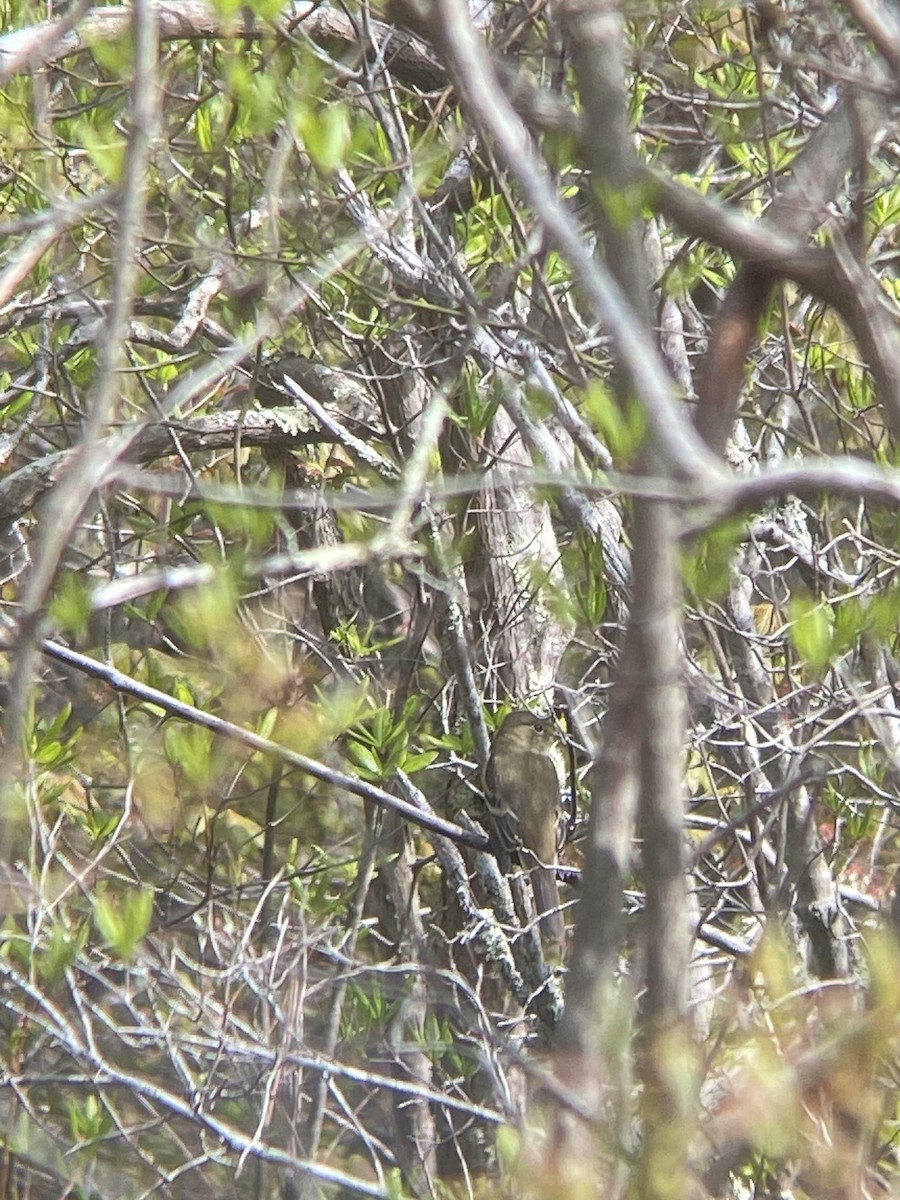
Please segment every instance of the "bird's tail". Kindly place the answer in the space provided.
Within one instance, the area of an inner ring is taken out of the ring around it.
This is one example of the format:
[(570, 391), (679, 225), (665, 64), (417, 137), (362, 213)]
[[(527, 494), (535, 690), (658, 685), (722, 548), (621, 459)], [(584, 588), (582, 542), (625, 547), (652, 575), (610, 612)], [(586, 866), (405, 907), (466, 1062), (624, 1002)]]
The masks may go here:
[(536, 910), (540, 920), (541, 938), (547, 941), (562, 942), (565, 935), (565, 924), (561, 910), (558, 887), (554, 868), (539, 866), (530, 871)]

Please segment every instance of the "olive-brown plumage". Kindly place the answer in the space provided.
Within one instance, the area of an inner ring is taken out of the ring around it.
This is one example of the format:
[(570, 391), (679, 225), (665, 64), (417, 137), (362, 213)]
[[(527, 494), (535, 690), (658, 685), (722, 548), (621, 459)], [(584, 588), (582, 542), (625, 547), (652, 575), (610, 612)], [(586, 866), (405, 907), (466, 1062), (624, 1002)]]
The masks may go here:
[(486, 775), (486, 799), (490, 820), (490, 839), (502, 871), (508, 871), (512, 860), (517, 860), (530, 877), (542, 936), (548, 940), (561, 941), (565, 933), (555, 869), (557, 861), (557, 832), (560, 813), (562, 762), (559, 743), (553, 723), (524, 710), (516, 710), (508, 714), (495, 734)]

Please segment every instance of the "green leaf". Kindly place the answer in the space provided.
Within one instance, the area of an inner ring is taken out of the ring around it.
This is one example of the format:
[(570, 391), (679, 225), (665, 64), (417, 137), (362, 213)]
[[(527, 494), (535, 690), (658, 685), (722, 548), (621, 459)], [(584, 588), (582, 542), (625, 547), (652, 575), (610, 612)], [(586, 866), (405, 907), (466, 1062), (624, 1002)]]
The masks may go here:
[(893, 588), (871, 598), (865, 610), (866, 629), (876, 641), (881, 642), (893, 636), (900, 625), (900, 590)]
[(834, 614), (830, 605), (805, 598), (795, 600), (791, 606), (792, 623), (790, 627), (791, 640), (799, 656), (816, 672), (820, 672), (828, 666), (835, 654), (834, 627)]
[(107, 1107), (101, 1104), (95, 1094), (90, 1093), (79, 1102), (70, 1098), (66, 1100), (69, 1115), (71, 1136), (75, 1144), (95, 1140), (104, 1136), (110, 1132), (113, 1126), (113, 1118)]
[(61, 982), (66, 970), (73, 965), (79, 953), (86, 943), (88, 934), (88, 924), (84, 922), (71, 931), (60, 921), (54, 921), (47, 945), (35, 954), (35, 966), (40, 978), (51, 987)]
[(486, 387), (479, 373), (474, 368), (467, 365), (462, 371), (460, 401), (462, 418), (459, 422), (474, 440), (482, 437), (498, 409), (501, 402), (500, 387), (494, 383)]
[(496, 1139), (496, 1152), (502, 1170), (507, 1174), (515, 1173), (522, 1151), (522, 1144), (520, 1132), (507, 1124), (498, 1129)]
[(90, 835), (93, 841), (100, 842), (111, 836), (118, 827), (121, 820), (121, 813), (108, 813), (100, 809), (93, 809), (82, 817), (81, 822), (82, 826)]
[(65, 632), (80, 634), (86, 630), (91, 611), (90, 589), (85, 575), (73, 571), (66, 571), (60, 576), (49, 606), (50, 618)]
[(47, 725), (39, 717), (30, 732), (29, 747), (32, 760), (45, 769), (58, 769), (71, 761), (80, 731), (75, 731), (68, 737), (62, 737), (62, 730), (71, 715), (71, 705), (67, 704)]
[(88, 33), (88, 40), (92, 54), (97, 64), (108, 74), (124, 80), (131, 74), (134, 58), (134, 46), (131, 25), (125, 27), (122, 34), (117, 38), (111, 40), (101, 34), (92, 40)]
[(347, 746), (348, 755), (353, 763), (365, 774), (375, 779), (381, 779), (383, 774), (382, 764), (370, 748), (353, 739), (348, 739)]
[(124, 137), (109, 135), (105, 136), (88, 125), (83, 125), (81, 132), (82, 143), (92, 163), (105, 182), (111, 185), (117, 185), (122, 179), (127, 142)]
[(603, 381), (596, 379), (590, 382), (583, 395), (583, 406), (586, 414), (618, 464), (630, 460), (643, 441), (646, 430), (646, 421), (642, 406), (632, 401), (623, 409)]
[(181, 594), (170, 611), (170, 619), (180, 633), (198, 648), (215, 648), (219, 641), (225, 644), (235, 636), (233, 618), (237, 602), (236, 588), (230, 570), (219, 570), (211, 582)]
[(737, 518), (731, 521), (724, 522), (710, 531), (701, 539), (693, 550), (685, 553), (682, 559), (682, 574), (687, 586), (699, 602), (714, 600), (723, 595), (728, 589), (736, 546), (743, 539), (745, 532), (745, 522)]
[(350, 142), (350, 126), (349, 111), (346, 105), (339, 103), (324, 108), (306, 109), (298, 112), (297, 123), (298, 131), (302, 137), (309, 155), (320, 172), (329, 174), (342, 164)]
[(257, 731), (260, 736), (271, 739), (273, 733), (279, 716), (279, 711), (277, 707), (271, 707), (259, 720), (257, 726)]
[[(27, 411), (34, 399), (33, 393), (24, 390), (8, 403), (0, 406), (0, 423), (4, 423)], [(5, 391), (9, 384), (9, 372), (3, 372), (4, 379), (0, 377), (0, 391)]]
[(208, 106), (202, 105), (197, 110), (195, 116), (195, 131), (199, 149), (206, 154), (212, 150), (214, 144), (211, 114)]
[(40, 746), (36, 749), (33, 755), (34, 761), (42, 766), (50, 766), (57, 762), (62, 758), (64, 749), (62, 742), (51, 740), (42, 742)]
[(403, 761), (403, 769), (406, 773), (411, 775), (428, 767), (437, 759), (438, 755), (436, 751), (420, 751), (422, 752), (408, 754)]
[(46, 727), (46, 736), (51, 737), (59, 737), (72, 712), (72, 706), (70, 702), (66, 702), (62, 707), (59, 712), (55, 715)]
[(101, 936), (109, 947), (122, 960), (129, 961), (133, 958), (140, 942), (149, 928), (153, 905), (153, 894), (151, 889), (132, 890), (117, 897), (107, 891), (94, 899), (94, 922)]
[(182, 772), (187, 779), (201, 787), (208, 784), (212, 774), (211, 759), (213, 744), (213, 735), (209, 730), (176, 722), (170, 722), (165, 725), (163, 738), (167, 758), (172, 765)]
[(211, 0), (211, 7), (214, 12), (220, 16), (226, 19), (235, 15), (241, 9), (241, 0)]

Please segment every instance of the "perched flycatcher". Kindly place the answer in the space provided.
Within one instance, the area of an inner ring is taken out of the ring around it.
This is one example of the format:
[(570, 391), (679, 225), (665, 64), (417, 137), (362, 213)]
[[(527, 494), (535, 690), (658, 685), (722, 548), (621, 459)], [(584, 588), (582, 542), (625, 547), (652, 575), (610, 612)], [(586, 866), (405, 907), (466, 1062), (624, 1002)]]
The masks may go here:
[(530, 877), (542, 936), (551, 941), (562, 941), (565, 931), (555, 870), (557, 859), (557, 831), (561, 805), (561, 792), (564, 767), (560, 745), (553, 722), (522, 709), (508, 714), (495, 734), (486, 774), (486, 803), (490, 819), (490, 839), (501, 870), (507, 873), (512, 860), (517, 860)]

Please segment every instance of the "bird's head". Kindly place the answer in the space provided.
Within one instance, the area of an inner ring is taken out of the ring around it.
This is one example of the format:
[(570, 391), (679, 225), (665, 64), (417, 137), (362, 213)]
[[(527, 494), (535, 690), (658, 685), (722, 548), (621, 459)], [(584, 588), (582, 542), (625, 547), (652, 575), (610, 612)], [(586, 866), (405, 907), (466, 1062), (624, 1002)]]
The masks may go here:
[(558, 739), (555, 723), (549, 718), (541, 717), (527, 710), (512, 710), (503, 720), (495, 735), (494, 743), (503, 746), (548, 752)]

